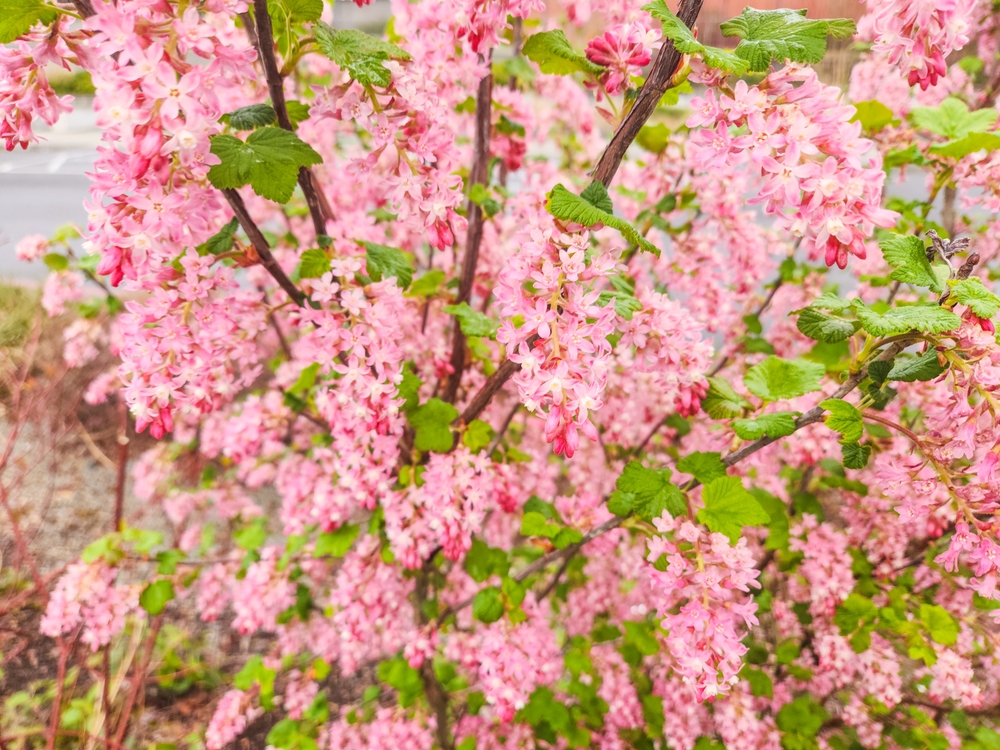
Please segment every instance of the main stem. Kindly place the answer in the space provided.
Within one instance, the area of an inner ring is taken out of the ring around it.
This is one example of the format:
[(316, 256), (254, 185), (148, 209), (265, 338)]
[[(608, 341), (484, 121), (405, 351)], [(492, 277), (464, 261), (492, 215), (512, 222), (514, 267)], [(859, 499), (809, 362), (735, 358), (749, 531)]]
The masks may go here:
[[(251, 38), (255, 42), (266, 77), (269, 93), (280, 127), (289, 131), (294, 131), (285, 100), (283, 79), (275, 58), (272, 25), (267, 5), (267, 0), (253, 0), (256, 19), (256, 38)], [(298, 182), (303, 192), (317, 236), (326, 234), (326, 221), (334, 219), (329, 213), (329, 205), (321, 198), (313, 173), (306, 167), (301, 167), (298, 174)]]
[[(470, 190), (477, 185), (486, 185), (489, 178), (489, 152), (493, 75), (489, 72), (479, 83), (476, 102), (474, 156), (468, 183)], [(482, 207), (470, 199), (467, 205), (468, 228), (459, 289), (455, 304), (467, 303), (471, 298), (484, 227), (484, 213)], [(454, 328), (451, 361), (452, 370), (444, 391), (443, 400), (449, 403), (455, 402), (464, 369), (466, 357), (466, 338), (456, 317)]]

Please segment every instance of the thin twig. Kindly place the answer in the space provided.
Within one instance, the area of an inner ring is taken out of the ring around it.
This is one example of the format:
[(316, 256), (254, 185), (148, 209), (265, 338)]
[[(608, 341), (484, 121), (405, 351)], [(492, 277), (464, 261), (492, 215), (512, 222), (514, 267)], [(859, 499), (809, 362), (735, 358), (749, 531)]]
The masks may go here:
[[(468, 183), (471, 191), (476, 185), (486, 185), (489, 178), (489, 153), (493, 76), (490, 72), (479, 83), (476, 100), (474, 154)], [(468, 229), (459, 290), (454, 304), (467, 303), (471, 298), (483, 233), (485, 215), (481, 206), (469, 198), (467, 205)], [(451, 360), (452, 370), (447, 382), (442, 399), (449, 403), (455, 402), (466, 361), (466, 338), (457, 317), (454, 321), (454, 328)]]
[(127, 433), (127, 409), (123, 400), (119, 398), (118, 406), (120, 425), (117, 436), (117, 441), (119, 448), (116, 479), (115, 500), (113, 516), (113, 526), (112, 531), (116, 532), (121, 531), (123, 512), (129, 439)]
[[(600, 159), (593, 173), (593, 178), (609, 187), (629, 147), (658, 105), (683, 57), (671, 40), (665, 39), (659, 51), (648, 76), (638, 94), (634, 104), (622, 121)], [(676, 14), (687, 27), (693, 27), (703, 5), (703, 0), (682, 0)]]
[(259, 258), (262, 265), (289, 296), (297, 305), (303, 306), (306, 298), (304, 293), (293, 283), (278, 263), (271, 252), (268, 242), (250, 215), (241, 196), (236, 189), (223, 189), (223, 193), (230, 204), (238, 221), (250, 240), (254, 250)]
[(499, 445), (508, 429), (514, 417), (517, 413), (522, 405), (518, 399), (514, 404), (508, 413), (503, 423), (497, 431), (493, 440), (490, 444), (485, 455), (491, 455)]
[[(295, 131), (287, 110), (284, 92), (283, 79), (275, 58), (272, 25), (267, 0), (254, 0), (256, 23), (257, 48), (265, 74), (272, 105), (276, 113), (279, 126), (287, 131)], [(313, 223), (316, 236), (326, 235), (326, 221), (334, 218), (326, 214), (317, 193), (317, 185), (310, 170), (306, 167), (301, 167), (298, 174), (298, 182), (303, 192)]]

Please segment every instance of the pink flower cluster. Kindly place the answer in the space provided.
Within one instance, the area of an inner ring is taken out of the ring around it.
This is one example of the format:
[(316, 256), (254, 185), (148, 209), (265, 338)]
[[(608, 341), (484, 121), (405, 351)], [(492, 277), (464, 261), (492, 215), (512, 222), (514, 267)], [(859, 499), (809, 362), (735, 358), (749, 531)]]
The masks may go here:
[(652, 60), (652, 48), (659, 40), (661, 33), (657, 30), (651, 30), (641, 23), (634, 22), (613, 26), (589, 42), (586, 48), (586, 56), (591, 62), (609, 68), (599, 79), (606, 94), (613, 97), (631, 86), (631, 77), (640, 76), (642, 68)]
[[(866, 258), (865, 242), (877, 227), (893, 227), (896, 214), (880, 207), (884, 177), (878, 153), (866, 158), (873, 144), (860, 136), (861, 122), (850, 122), (855, 110), (841, 101), (840, 89), (822, 84), (812, 70), (789, 64), (752, 88), (740, 80), (732, 93), (717, 98), (712, 90), (691, 102), (694, 112), (686, 122), (690, 128), (704, 128), (693, 133), (690, 141), (695, 161), (710, 169), (746, 159), (760, 171), (763, 181), (759, 196), (750, 201), (763, 203), (767, 213), (776, 216), (779, 226), (805, 238), (803, 246), (812, 258), (823, 257), (827, 264), (846, 268), (848, 254)], [(730, 127), (746, 128), (745, 134), (732, 136)]]
[(7, 151), (12, 151), (18, 144), (24, 149), (38, 140), (31, 128), (36, 117), (50, 125), (54, 125), (62, 113), (71, 111), (72, 96), (58, 96), (52, 88), (46, 74), (46, 65), (53, 64), (68, 69), (66, 58), (73, 57), (73, 51), (67, 46), (67, 42), (58, 32), (47, 37), (39, 35), (32, 45), (23, 40), (10, 45), (0, 46), (0, 136)]
[[(712, 701), (729, 693), (742, 666), (741, 656), (748, 650), (742, 643), (744, 629), (758, 624), (750, 589), (760, 587), (754, 561), (742, 537), (734, 547), (726, 536), (702, 529), (685, 519), (674, 519), (666, 513), (653, 521), (659, 534), (649, 539), (644, 576), (662, 627), (667, 631), (666, 644), (675, 664), (674, 671), (695, 688), (698, 700)], [(659, 570), (661, 557), (665, 562), (665, 570)]]
[(889, 64), (897, 67), (910, 86), (918, 85), (923, 89), (934, 86), (947, 72), (946, 57), (953, 52), (962, 49), (969, 41), (970, 35), (976, 25), (977, 0), (892, 0), (888, 2), (880, 0), (868, 0), (870, 10), (859, 25), (859, 35), (874, 39), (873, 51), (886, 55)]
[[(579, 432), (594, 441), (598, 434), (588, 414), (601, 408), (611, 347), (606, 338), (615, 331), (616, 315), (613, 305), (601, 306), (596, 282), (619, 270), (620, 249), (598, 253), (587, 259), (588, 234), (564, 234), (552, 227), (551, 217), (539, 212), (525, 231), (520, 249), (500, 275), (495, 294), (502, 322), (496, 339), (507, 348), (510, 359), (522, 366), (515, 378), (523, 402), (530, 411), (546, 414), (545, 436), (557, 453), (572, 457), (579, 445)], [(524, 287), (530, 282), (531, 292)]]
[[(209, 153), (209, 135), (219, 131), (218, 117), (243, 97), (243, 83), (257, 79), (251, 66), (255, 54), (244, 35), (238, 33), (232, 19), (219, 13), (231, 4), (214, 1), (214, 11), (203, 15), (193, 5), (177, 18), (167, 6), (140, 11), (137, 4), (98, 3), (86, 26), (95, 35), (89, 43), (97, 54), (91, 71), (96, 89), (95, 109), (104, 140), (91, 179), (91, 203), (89, 207), (89, 251), (102, 254), (98, 272), (109, 276), (116, 287), (125, 278), (147, 285), (158, 285), (164, 269), (186, 248), (199, 245), (217, 231), (222, 204), (220, 194), (206, 182), (207, 169), (218, 160)], [(188, 55), (209, 60), (205, 66), (188, 61)]]
[(473, 534), (481, 531), (487, 513), (494, 511), (512, 512), (522, 504), (513, 497), (510, 478), (503, 465), (496, 464), (484, 453), (472, 454), (464, 445), (449, 454), (432, 453), (418, 485), (416, 481), (404, 490), (391, 493), (384, 502), (386, 531), (393, 553), (406, 568), (418, 569), (439, 546), (448, 559), (459, 560), (471, 546)]
[(54, 638), (69, 632), (82, 624), (81, 640), (94, 651), (110, 642), (112, 638), (124, 629), (126, 616), (138, 608), (138, 588), (125, 586), (119, 587), (114, 586), (117, 575), (117, 570), (103, 563), (90, 564), (79, 562), (69, 566), (52, 591), (39, 629), (42, 633)]
[(331, 750), (369, 750), (373, 748), (397, 748), (401, 750), (431, 750), (434, 742), (433, 730), (435, 725), (433, 716), (423, 719), (409, 718), (401, 708), (378, 708), (372, 720), (367, 722), (352, 721), (346, 717), (331, 722), (327, 728), (327, 747)]
[(791, 529), (792, 537), (789, 544), (791, 550), (803, 553), (805, 559), (798, 570), (803, 582), (795, 586), (793, 593), (794, 599), (808, 601), (810, 613), (817, 617), (831, 616), (837, 607), (853, 590), (855, 583), (852, 571), (847, 537), (828, 523), (821, 523), (811, 514), (804, 514), (802, 520)]
[(223, 695), (216, 707), (205, 734), (206, 746), (208, 750), (221, 750), (240, 735), (248, 725), (262, 713), (261, 708), (254, 708), (249, 695), (242, 690), (230, 690)]
[(562, 673), (562, 660), (551, 629), (546, 622), (546, 609), (531, 598), (525, 600), (522, 606), (529, 619), (515, 626), (505, 618), (487, 627), (477, 648), (479, 683), (488, 704), (492, 706), (499, 722), (510, 722), (517, 711), (524, 707), (536, 687), (549, 684)]
[(156, 438), (173, 429), (175, 411), (188, 416), (210, 412), (233, 398), (240, 388), (252, 383), (260, 371), (259, 356), (255, 338), (266, 326), (265, 311), (259, 306), (259, 293), (239, 290), (232, 268), (213, 266), (214, 258), (188, 250), (179, 261), (183, 272), (154, 288), (148, 300), (126, 302), (127, 312), (120, 317), (122, 339), (120, 375), (125, 385), (125, 397), (136, 420), (136, 430), (141, 431), (148, 427)]

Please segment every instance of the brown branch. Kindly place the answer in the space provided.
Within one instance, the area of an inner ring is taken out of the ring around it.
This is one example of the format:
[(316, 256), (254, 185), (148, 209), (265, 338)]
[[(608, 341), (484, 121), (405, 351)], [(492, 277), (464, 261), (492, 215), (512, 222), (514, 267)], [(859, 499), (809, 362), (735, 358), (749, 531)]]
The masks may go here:
[(266, 240), (249, 213), (241, 196), (237, 190), (227, 188), (222, 191), (233, 210), (238, 221), (250, 240), (255, 251), (264, 267), (281, 287), (297, 305), (303, 306), (306, 298), (304, 293), (294, 285), (274, 257)]
[[(764, 437), (746, 445), (722, 459), (725, 466), (731, 466), (774, 442), (779, 438)], [(832, 394), (827, 398), (834, 399), (841, 399), (852, 391), (867, 377), (868, 365), (864, 365), (858, 372), (853, 374)], [(825, 409), (817, 405), (795, 420), (795, 430), (822, 420)], [(887, 361), (892, 359), (916, 339), (915, 335), (912, 339), (897, 341), (871, 361)], [(697, 486), (697, 482), (692, 486)]]
[[(639, 92), (634, 104), (620, 124), (600, 159), (593, 173), (593, 178), (609, 187), (629, 147), (658, 105), (683, 57), (671, 40), (665, 38), (648, 76)], [(703, 0), (681, 0), (677, 15), (689, 28), (693, 27), (703, 5)]]
[(86, 19), (96, 14), (91, 2), (91, 0), (72, 0), (73, 4), (83, 19)]
[[(635, 103), (618, 128), (599, 160), (593, 174), (594, 179), (600, 181), (607, 187), (613, 179), (628, 148), (637, 136), (642, 127), (655, 110), (664, 92), (669, 88), (670, 80), (681, 59), (681, 55), (670, 40), (665, 39), (648, 77), (640, 90)], [(517, 370), (518, 366), (507, 360), (498, 369), (473, 399), (461, 418), (467, 423), (478, 416), (486, 407), (493, 396)], [(677, 14), (689, 28), (693, 26), (702, 7), (703, 0), (682, 0)]]
[(520, 368), (520, 365), (507, 358), (501, 363), (493, 374), (487, 380), (473, 398), (459, 418), (461, 423), (468, 424), (475, 419), (486, 409), (493, 397)]
[[(289, 116), (284, 94), (283, 79), (275, 57), (272, 25), (267, 0), (253, 0), (256, 20), (256, 45), (265, 74), (272, 105), (276, 113), (279, 126), (288, 131), (295, 131)], [(317, 236), (326, 234), (326, 221), (333, 220), (334, 216), (324, 211), (324, 206), (329, 211), (329, 204), (319, 198), (317, 184), (311, 171), (305, 167), (300, 167), (298, 180), (310, 212), (315, 232)]]
[[(493, 75), (490, 73), (480, 80), (477, 93), (475, 115), (475, 133), (473, 162), (468, 182), (470, 190), (477, 185), (487, 185), (489, 177), (489, 150)], [(465, 252), (462, 264), (462, 274), (455, 304), (467, 303), (471, 298), (484, 227), (484, 213), (482, 207), (470, 199), (467, 204), (468, 227)], [(449, 403), (455, 402), (466, 361), (466, 338), (456, 317), (454, 327), (451, 361), (452, 369), (443, 394), (443, 400)]]
[[(426, 658), (419, 670), (427, 699), (435, 713), (437, 742), (439, 750), (454, 750), (455, 746), (450, 732), (449, 711), (449, 696), (434, 671), (432, 661)], [(429, 621), (424, 606), (427, 602), (429, 562), (418, 570), (413, 594), (417, 619), (423, 627), (428, 625)], [(429, 557), (433, 559), (433, 554)]]
[[(513, 576), (519, 583), (534, 573), (545, 568), (554, 561), (571, 558), (591, 540), (621, 525), (627, 518), (615, 517), (589, 531), (580, 542), (542, 556)], [(775, 441), (775, 439), (765, 437), (748, 444), (723, 458), (722, 463), (728, 467), (736, 464)], [(868, 363), (852, 375), (832, 394), (827, 398), (842, 398), (855, 389), (867, 376)], [(820, 421), (825, 410), (817, 405), (804, 414), (795, 421), (795, 430)], [(917, 337), (910, 340), (897, 341), (871, 361), (887, 361), (892, 359)], [(437, 618), (438, 624), (472, 603), (474, 596), (446, 608)], [(684, 486), (685, 492), (701, 485), (697, 480), (693, 480)], [(545, 593), (554, 585), (554, 581), (546, 588)]]
[(119, 448), (116, 476), (115, 497), (113, 517), (113, 532), (122, 531), (122, 524), (127, 465), (128, 459), (128, 449), (129, 439), (127, 433), (128, 421), (127, 417), (128, 411), (123, 399), (118, 398), (119, 421), (120, 425), (117, 436), (117, 441)]

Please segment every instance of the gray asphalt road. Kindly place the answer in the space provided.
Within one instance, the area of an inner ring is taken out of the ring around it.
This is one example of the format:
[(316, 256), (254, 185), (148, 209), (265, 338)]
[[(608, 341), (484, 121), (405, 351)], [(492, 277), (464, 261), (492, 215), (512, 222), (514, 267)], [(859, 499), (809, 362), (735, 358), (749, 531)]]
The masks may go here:
[(61, 119), (54, 128), (39, 128), (36, 132), (46, 139), (24, 151), (18, 149), (10, 153), (0, 149), (0, 277), (37, 279), (45, 277), (45, 268), (40, 263), (29, 264), (17, 260), (13, 247), (27, 234), (51, 235), (55, 229), (68, 223), (84, 224), (87, 217), (82, 205), (88, 194), (88, 180), (84, 173), (92, 168), (100, 133), (94, 124), (93, 114), (87, 102), (79, 101), (74, 111)]

